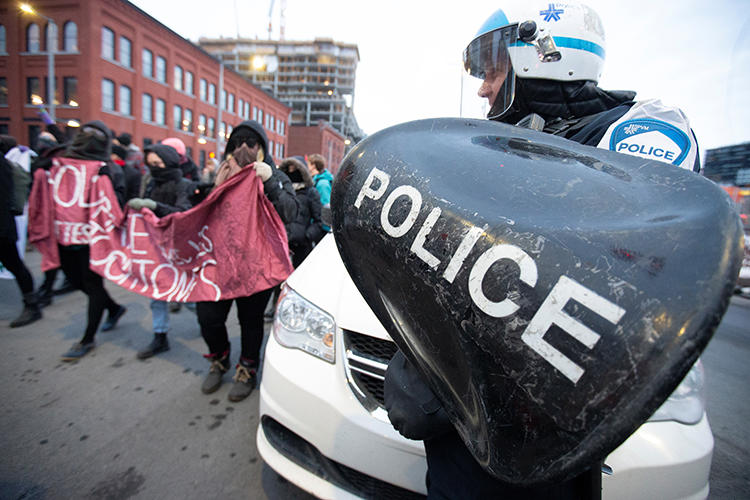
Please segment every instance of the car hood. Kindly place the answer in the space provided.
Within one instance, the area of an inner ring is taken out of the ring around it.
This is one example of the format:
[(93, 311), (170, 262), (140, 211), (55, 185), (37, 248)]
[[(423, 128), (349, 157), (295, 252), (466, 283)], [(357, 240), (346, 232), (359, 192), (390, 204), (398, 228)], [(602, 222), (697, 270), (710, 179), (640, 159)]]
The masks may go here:
[(360, 294), (344, 266), (332, 235), (328, 233), (299, 267), (287, 278), (287, 284), (303, 297), (333, 316), (338, 327), (386, 340), (391, 340), (389, 335)]

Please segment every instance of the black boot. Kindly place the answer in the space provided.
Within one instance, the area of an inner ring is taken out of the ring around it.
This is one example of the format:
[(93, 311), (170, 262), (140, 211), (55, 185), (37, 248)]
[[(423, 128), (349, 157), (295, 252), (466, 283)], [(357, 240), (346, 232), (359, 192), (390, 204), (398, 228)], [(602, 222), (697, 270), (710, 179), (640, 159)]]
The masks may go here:
[(66, 276), (64, 281), (60, 288), (53, 291), (54, 295), (61, 295), (69, 293), (76, 290), (76, 288), (70, 280)]
[(11, 328), (24, 326), (42, 318), (42, 314), (38, 304), (38, 300), (36, 295), (34, 292), (30, 292), (25, 294), (23, 299), (24, 303), (24, 308), (19, 317), (18, 317), (9, 324)]
[(51, 304), (54, 294), (53, 290), (55, 278), (57, 274), (56, 270), (54, 270), (45, 272), (45, 277), (44, 281), (36, 293), (39, 307), (43, 308)]
[(146, 348), (142, 350), (137, 353), (137, 359), (147, 359), (159, 353), (167, 351), (170, 349), (166, 333), (155, 333), (154, 338), (150, 344)]

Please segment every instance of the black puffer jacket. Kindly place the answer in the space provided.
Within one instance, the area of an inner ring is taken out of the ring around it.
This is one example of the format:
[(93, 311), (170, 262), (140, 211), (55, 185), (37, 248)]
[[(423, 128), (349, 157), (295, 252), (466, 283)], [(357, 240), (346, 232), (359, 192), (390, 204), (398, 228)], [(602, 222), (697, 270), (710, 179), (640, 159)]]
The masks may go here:
[(322, 207), (319, 194), (313, 183), (312, 178), (306, 166), (294, 158), (290, 158), (283, 161), (280, 166), (280, 170), (286, 174), (292, 182), (299, 205), (299, 211), (297, 217), (287, 225), (290, 249), (294, 251), (294, 247), (310, 247), (321, 240), (325, 233), (322, 226), (321, 213)]
[(253, 120), (248, 120), (241, 123), (234, 128), (228, 140), (224, 155), (225, 157), (235, 149), (236, 145), (233, 139), (238, 133), (244, 129), (249, 129), (260, 137), (261, 147), (264, 153), (264, 162), (272, 167), (272, 176), (263, 184), (265, 194), (272, 203), (284, 224), (294, 221), (298, 214), (299, 206), (292, 184), (287, 175), (276, 168), (271, 154), (268, 147), (268, 140), (262, 126), (257, 122)]
[(151, 178), (144, 191), (144, 197), (154, 200), (157, 204), (154, 214), (161, 217), (177, 212), (186, 211), (192, 207), (190, 198), (195, 188), (195, 183), (183, 177), (179, 162), (180, 158), (176, 150), (170, 146), (155, 144), (146, 148), (144, 152), (147, 160), (149, 153), (153, 153), (160, 157), (165, 164), (165, 168), (149, 168), (151, 172)]

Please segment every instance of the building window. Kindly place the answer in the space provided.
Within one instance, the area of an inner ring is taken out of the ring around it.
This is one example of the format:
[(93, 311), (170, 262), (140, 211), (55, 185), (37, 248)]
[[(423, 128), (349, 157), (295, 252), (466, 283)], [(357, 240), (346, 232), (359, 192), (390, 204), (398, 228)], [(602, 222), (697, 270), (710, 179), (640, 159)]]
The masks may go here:
[(119, 101), (120, 109), (120, 113), (130, 116), (132, 114), (131, 99), (132, 94), (131, 90), (128, 86), (122, 85), (120, 87)]
[(153, 53), (147, 49), (142, 49), (142, 69), (143, 75), (149, 78), (153, 78)]
[(174, 128), (178, 130), (181, 128), (182, 114), (182, 110), (180, 106), (179, 105), (175, 105), (174, 107), (173, 114)]
[(53, 23), (48, 23), (45, 29), (45, 42), (47, 51), (52, 51), (56, 52), (58, 44), (57, 45), (58, 34), (57, 25)]
[(77, 37), (77, 27), (76, 23), (72, 21), (69, 21), (64, 24), (63, 31), (63, 50), (66, 52), (78, 52)]
[(163, 83), (166, 83), (166, 59), (160, 56), (157, 56), (156, 63), (156, 74), (157, 80)]
[(123, 65), (127, 67), (132, 67), (132, 42), (127, 38), (121, 35), (120, 40), (120, 52), (119, 50), (120, 61), (119, 62)]
[(258, 108), (255, 106), (253, 106), (253, 114), (252, 119), (256, 121), (257, 121), (258, 112)]
[(234, 101), (235, 97), (234, 94), (229, 93), (228, 98), (228, 111), (232, 113), (235, 113)]
[(261, 124), (263, 123), (263, 111), (262, 109), (258, 109), (258, 115), (257, 122)]
[(216, 104), (216, 88), (214, 84), (210, 84), (209, 87), (208, 98), (208, 102), (214, 105)]
[(109, 60), (115, 60), (115, 43), (114, 32), (110, 29), (106, 27), (102, 27), (102, 57)]
[(40, 30), (39, 26), (35, 23), (31, 23), (27, 28), (26, 33), (26, 48), (27, 52), (35, 53), (40, 51)]
[(227, 95), (226, 91), (223, 89), (221, 90), (220, 99), (220, 106), (222, 110), (226, 110), (227, 106)]
[(178, 90), (182, 90), (183, 78), (183, 69), (178, 65), (177, 64), (174, 68), (174, 88)]
[(244, 119), (249, 119), (250, 107), (249, 101), (248, 103), (246, 100), (244, 110)]
[(104, 110), (109, 111), (115, 111), (115, 86), (113, 81), (106, 79), (102, 79), (102, 106)]
[(0, 77), (0, 106), (8, 106), (8, 98), (7, 77)]
[(144, 93), (142, 96), (142, 120), (145, 122), (153, 122), (153, 99), (150, 94)]
[(201, 168), (205, 168), (206, 164), (206, 151), (204, 150), (200, 150), (199, 153), (199, 165)]
[(193, 96), (193, 73), (189, 71), (185, 71), (185, 84), (184, 91), (189, 94)]
[(269, 150), (267, 153), (272, 156), (275, 156), (274, 145), (274, 143), (271, 139), (269, 142)]
[(193, 115), (192, 110), (186, 108), (184, 111), (181, 130), (192, 133), (193, 129)]
[(166, 125), (166, 102), (162, 99), (157, 99), (155, 108), (156, 114), (156, 123), (163, 126)]
[(6, 31), (4, 25), (0, 25), (0, 53), (6, 53)]
[(200, 135), (205, 135), (206, 133), (206, 116), (202, 114), (199, 117), (198, 131)]
[(214, 118), (208, 118), (208, 120), (206, 136), (210, 138), (214, 138), (215, 134), (215, 122)]
[(27, 77), (27, 98), (26, 102), (29, 104), (38, 104), (41, 99), (40, 90), (40, 79), (37, 77)]
[(238, 104), (237, 113), (239, 116), (244, 118), (243, 112), (244, 110), (244, 103), (243, 99), (239, 98), (238, 100)]
[(77, 91), (77, 77), (63, 77), (63, 95), (64, 103), (68, 105), (77, 106), (78, 102)]
[(205, 102), (207, 97), (207, 83), (205, 79), (200, 79), (199, 86), (199, 98), (203, 101)]

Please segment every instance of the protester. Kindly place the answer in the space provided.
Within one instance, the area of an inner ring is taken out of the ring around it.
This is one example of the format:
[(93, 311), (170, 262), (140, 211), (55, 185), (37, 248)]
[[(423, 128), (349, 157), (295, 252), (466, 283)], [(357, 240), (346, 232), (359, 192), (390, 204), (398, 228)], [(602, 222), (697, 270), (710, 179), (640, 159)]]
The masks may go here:
[(13, 274), (22, 294), (24, 307), (20, 315), (9, 324), (11, 328), (25, 326), (41, 318), (42, 314), (38, 304), (38, 299), (34, 291), (33, 277), (21, 258), (16, 244), (18, 237), (15, 216), (21, 214), (16, 205), (16, 188), (14, 181), (13, 166), (5, 157), (9, 150), (16, 146), (15, 138), (5, 135), (0, 135), (0, 263)]
[[(230, 344), (225, 323), (232, 303), (236, 302), (241, 334), (241, 353), (234, 377), (234, 383), (228, 395), (229, 401), (241, 401), (251, 394), (255, 387), (264, 327), (263, 312), (272, 292), (271, 288), (249, 296), (213, 302), (197, 302), (197, 313), (202, 335), (210, 353), (204, 356), (212, 362), (209, 372), (202, 385), (202, 391), (207, 394), (215, 392), (221, 385), (223, 374), (230, 369)], [(298, 212), (298, 205), (291, 182), (285, 174), (276, 168), (268, 148), (268, 140), (262, 127), (257, 121), (244, 121), (234, 128), (229, 138), (224, 155), (224, 159), (217, 173), (215, 184), (219, 185), (244, 168), (252, 168), (263, 183), (264, 192), (285, 224), (294, 220)]]
[(125, 162), (137, 170), (143, 175), (145, 174), (147, 169), (145, 168), (144, 163), (143, 155), (139, 147), (132, 142), (132, 135), (128, 133), (121, 133), (112, 141), (116, 144), (125, 147), (128, 152)]
[(197, 166), (187, 154), (187, 150), (183, 141), (178, 138), (170, 137), (161, 141), (162, 144), (173, 147), (177, 152), (180, 158), (179, 165), (184, 177), (193, 181), (199, 181), (201, 177), (200, 171)]
[(130, 163), (126, 161), (129, 153), (124, 147), (117, 144), (112, 144), (112, 151), (111, 160), (122, 168), (125, 180), (125, 200), (129, 200), (137, 197), (140, 195), (141, 185), (141, 174), (139, 170)]
[[(170, 146), (161, 144), (145, 147), (146, 164), (151, 174), (151, 179), (145, 190), (143, 198), (133, 198), (128, 201), (128, 205), (134, 209), (148, 208), (159, 217), (164, 217), (172, 213), (188, 210), (191, 206), (190, 199), (195, 184), (183, 177), (179, 162), (180, 158), (176, 150)], [(138, 359), (147, 359), (159, 353), (169, 350), (167, 335), (169, 328), (168, 302), (151, 298), (150, 306), (152, 313), (152, 322), (154, 337), (152, 341), (148, 346), (137, 353)]]
[(286, 225), (288, 234), (290, 251), (293, 265), (296, 269), (312, 250), (314, 245), (325, 235), (321, 219), (321, 206), (320, 195), (313, 185), (313, 180), (305, 164), (294, 158), (288, 158), (281, 163), (280, 168), (289, 178), (293, 185), (299, 205), (299, 213), (295, 219)]
[[(553, 25), (544, 14), (548, 4), (530, 5), (514, 19), (500, 9), (487, 19), (464, 52), (464, 65), (469, 75), (483, 80), (477, 95), (487, 99), (490, 110), (486, 118), (510, 124), (534, 123), (537, 130), (564, 137), (582, 144), (610, 148), (607, 134), (626, 119), (655, 121), (662, 116), (685, 117), (673, 109), (647, 101), (643, 105), (659, 107), (658, 113), (637, 114), (644, 108), (633, 102), (636, 93), (628, 91), (604, 91), (597, 86), (604, 53), (593, 48), (603, 48), (604, 40), (599, 17), (592, 9), (570, 1), (559, 11)], [(429, 498), (555, 498), (588, 499), (601, 497), (601, 473), (599, 464), (566, 482), (550, 486), (526, 487), (510, 484), (491, 475), (476, 461), (449, 420), (444, 408), (417, 370), (400, 351), (392, 359), (386, 372), (385, 389), (386, 408), (392, 424), (406, 438), (424, 440), (428, 471), (426, 480)], [(519, 38), (519, 25), (529, 19), (536, 24), (524, 33), (543, 33), (577, 42), (576, 48), (560, 44), (558, 58), (552, 51), (545, 62), (540, 61), (540, 51), (551, 50), (550, 46), (536, 47), (532, 38), (516, 43)], [(689, 169), (697, 169), (699, 161), (693, 138), (685, 154), (685, 159), (678, 166)], [(669, 125), (682, 129), (686, 136), (693, 136), (685, 119)]]
[[(126, 311), (125, 307), (116, 303), (110, 296), (104, 287), (103, 278), (89, 268), (89, 245), (58, 245), (61, 266), (76, 288), (82, 290), (88, 298), (87, 324), (82, 338), (61, 356), (63, 361), (75, 361), (84, 356), (95, 347), (95, 336), (104, 312), (108, 310), (108, 316), (101, 330), (106, 331), (112, 330)], [(66, 158), (101, 161), (105, 163), (98, 172), (110, 178), (119, 203), (123, 206), (125, 193), (124, 176), (121, 168), (110, 160), (112, 135), (109, 129), (101, 121), (94, 121), (84, 124), (79, 130), (65, 154)]]

